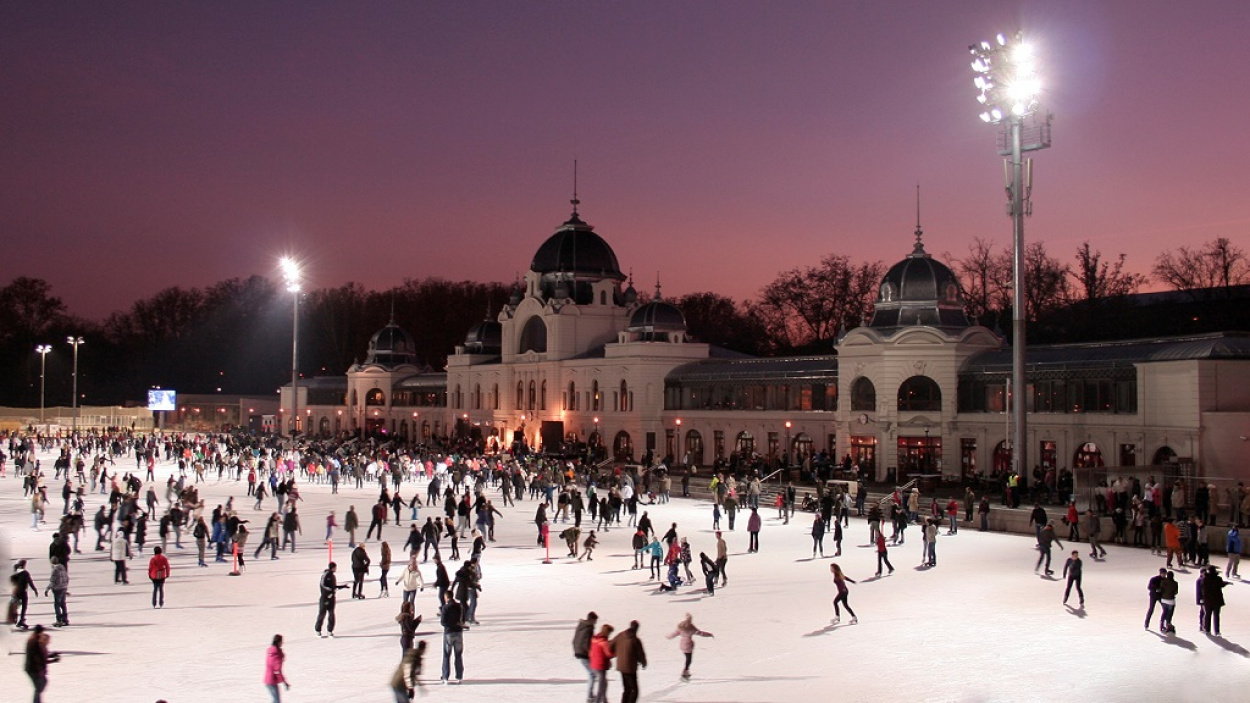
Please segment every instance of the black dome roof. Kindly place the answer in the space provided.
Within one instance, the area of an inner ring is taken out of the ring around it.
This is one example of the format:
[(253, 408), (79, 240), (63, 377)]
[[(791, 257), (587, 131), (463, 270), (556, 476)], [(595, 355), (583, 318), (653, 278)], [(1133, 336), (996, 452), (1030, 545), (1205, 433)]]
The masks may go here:
[(384, 327), (374, 334), (370, 340), (366, 364), (374, 364), (386, 366), (397, 366), (403, 364), (417, 364), (415, 342), (409, 333), (391, 321)]
[(615, 254), (611, 247), (574, 213), (570, 219), (540, 246), (531, 263), (530, 270), (543, 274), (562, 273), (624, 280)]
[(502, 326), (497, 320), (487, 319), (474, 325), (466, 334), (464, 346), (467, 352), (475, 354), (497, 354), (501, 352), (502, 346)]
[(880, 284), (871, 327), (891, 327), (913, 325), (956, 327), (968, 327), (969, 323), (964, 312), (964, 304), (959, 279), (951, 269), (924, 251), (919, 228), (916, 234), (917, 239), (913, 251), (887, 271)]
[(661, 299), (656, 299), (641, 306), (632, 314), (629, 326), (629, 331), (646, 333), (655, 332), (685, 332), (687, 328), (686, 321), (682, 312), (674, 305)]

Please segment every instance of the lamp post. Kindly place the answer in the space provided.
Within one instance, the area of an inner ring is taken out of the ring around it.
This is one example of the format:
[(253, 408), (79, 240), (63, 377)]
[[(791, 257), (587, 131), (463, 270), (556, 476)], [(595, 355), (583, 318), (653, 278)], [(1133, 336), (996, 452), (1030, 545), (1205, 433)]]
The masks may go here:
[(73, 346), (72, 397), (72, 436), (76, 436), (77, 432), (78, 414), (78, 393), (77, 389), (78, 363), (78, 347), (85, 342), (82, 337), (69, 336), (66, 341)]
[(45, 395), (46, 383), (45, 379), (46, 375), (46, 356), (52, 349), (51, 345), (41, 344), (36, 346), (36, 351), (41, 357), (40, 392), (40, 426), (45, 425)]
[(298, 409), (298, 340), (299, 300), (301, 288), (300, 279), (301, 272), (297, 263), (289, 257), (283, 257), (280, 261), (280, 265), (287, 290), (293, 294), (293, 308), (292, 365), (292, 391), (291, 436), (293, 440), (298, 433), (300, 421)]
[(786, 434), (785, 435), (785, 446), (783, 454), (785, 467), (790, 465), (790, 454), (791, 446), (790, 441), (792, 422), (788, 420), (785, 423)]
[(681, 418), (675, 418), (675, 443), (673, 460), (674, 464), (683, 464), (684, 453), (681, 441), (681, 428), (682, 422)]
[(1011, 442), (1013, 471), (1023, 473), (1027, 467), (1027, 388), (1025, 376), (1026, 350), (1025, 267), (1024, 219), (1031, 211), (1032, 159), (1022, 159), (1022, 153), (1047, 148), (1051, 145), (1050, 115), (1037, 119), (1031, 119), (1039, 109), (1040, 80), (1036, 72), (1032, 47), (1024, 41), (1022, 31), (1009, 38), (999, 33), (996, 45), (986, 41), (969, 47), (973, 60), (970, 65), (976, 74), (973, 85), (980, 91), (977, 100), (985, 109), (980, 115), (983, 122), (1003, 126), (999, 138), (999, 154), (1010, 158), (1006, 164), (1009, 178), (1006, 188), (1009, 204), (1008, 213), (1013, 222), (1013, 293), (1012, 384), (1016, 392), (1010, 400), (1015, 441)]

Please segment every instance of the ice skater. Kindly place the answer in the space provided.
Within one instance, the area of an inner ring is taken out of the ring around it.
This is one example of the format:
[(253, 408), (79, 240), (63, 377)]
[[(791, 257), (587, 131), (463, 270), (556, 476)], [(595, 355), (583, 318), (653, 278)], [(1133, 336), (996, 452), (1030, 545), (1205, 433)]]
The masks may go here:
[(677, 624), (675, 631), (667, 636), (668, 639), (679, 638), (679, 648), (684, 656), (684, 667), (681, 673), (681, 680), (686, 681), (690, 680), (693, 654), (695, 646), (694, 641), (694, 636), (713, 637), (712, 633), (700, 630), (693, 622), (691, 613), (686, 613), (684, 619)]
[(1064, 594), (1063, 603), (1066, 605), (1074, 585), (1079, 597), (1079, 605), (1084, 608), (1084, 597), (1081, 583), (1082, 575), (1082, 562), (1079, 555), (1079, 550), (1073, 550), (1070, 557), (1067, 559), (1063, 568), (1063, 575), (1067, 579), (1067, 583)]
[(839, 602), (843, 605), (851, 617), (850, 624), (856, 624), (858, 619), (848, 603), (849, 589), (846, 582), (857, 583), (844, 575), (840, 567), (837, 563), (833, 563), (830, 567), (837, 593), (833, 601), (833, 605), (835, 612), (835, 616), (832, 622), (836, 626), (840, 621), (840, 615)]
[(1039, 531), (1037, 547), (1039, 551), (1039, 557), (1035, 568), (1035, 572), (1042, 568), (1044, 561), (1045, 565), (1045, 574), (1050, 577), (1054, 573), (1051, 567), (1051, 553), (1052, 545), (1058, 546), (1061, 550), (1063, 547), (1055, 534), (1053, 523), (1047, 522), (1043, 528)]

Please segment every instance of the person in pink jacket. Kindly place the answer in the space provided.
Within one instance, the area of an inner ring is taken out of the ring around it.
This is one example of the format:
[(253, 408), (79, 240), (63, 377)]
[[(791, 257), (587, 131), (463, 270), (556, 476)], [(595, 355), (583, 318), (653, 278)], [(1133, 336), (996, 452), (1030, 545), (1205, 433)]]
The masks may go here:
[(290, 686), (283, 673), (283, 666), (285, 655), (282, 649), (283, 639), (282, 635), (276, 634), (273, 638), (271, 646), (267, 649), (264, 683), (270, 693), (273, 703), (280, 703), (279, 683), (289, 690)]
[(694, 648), (694, 636), (713, 637), (712, 633), (702, 631), (694, 625), (691, 614), (687, 613), (684, 619), (678, 623), (674, 632), (667, 636), (668, 640), (680, 636), (679, 646), (685, 657), (685, 665), (681, 675), (682, 680), (690, 680), (690, 669)]

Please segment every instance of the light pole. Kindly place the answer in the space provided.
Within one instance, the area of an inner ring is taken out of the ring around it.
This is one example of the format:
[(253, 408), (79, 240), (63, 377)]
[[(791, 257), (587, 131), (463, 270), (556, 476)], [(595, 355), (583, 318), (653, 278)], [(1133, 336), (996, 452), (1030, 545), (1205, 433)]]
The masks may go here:
[(293, 324), (292, 347), (292, 391), (291, 436), (294, 440), (298, 433), (300, 422), (298, 407), (298, 340), (299, 300), (301, 288), (300, 279), (300, 270), (298, 264), (289, 257), (283, 257), (280, 262), (284, 280), (288, 291), (293, 294)]
[(1027, 386), (1025, 376), (1026, 353), (1025, 266), (1024, 217), (1031, 214), (1032, 159), (1022, 160), (1022, 153), (1047, 148), (1051, 145), (1050, 116), (1031, 119), (1039, 110), (1040, 80), (1036, 72), (1032, 47), (1024, 41), (1022, 31), (1011, 37), (997, 35), (997, 46), (985, 41), (969, 47), (973, 58), (971, 65), (976, 74), (974, 84), (979, 91), (978, 100), (985, 110), (979, 115), (984, 122), (1004, 126), (1000, 132), (998, 154), (1009, 157), (1009, 182), (1006, 187), (1009, 203), (1008, 213), (1013, 220), (1013, 293), (1012, 384), (1016, 393), (1010, 398), (1015, 441), (1011, 442), (1013, 471), (1022, 475), (1027, 468)]
[(792, 422), (788, 420), (785, 423), (786, 432), (785, 435), (785, 446), (783, 454), (784, 460), (784, 465), (789, 468), (790, 464), (790, 455), (791, 445), (790, 440), (791, 434)]
[(78, 347), (85, 342), (82, 337), (69, 336), (66, 341), (73, 346), (72, 399), (72, 436), (76, 436), (77, 432), (78, 412), (78, 393), (77, 389), (78, 373)]
[(51, 345), (41, 344), (36, 346), (36, 352), (40, 354), (41, 358), (40, 390), (40, 426), (45, 425), (45, 409), (46, 369), (46, 356), (52, 349)]
[(681, 434), (682, 418), (675, 418), (675, 442), (673, 463), (679, 465), (684, 465), (684, 453), (681, 438)]

